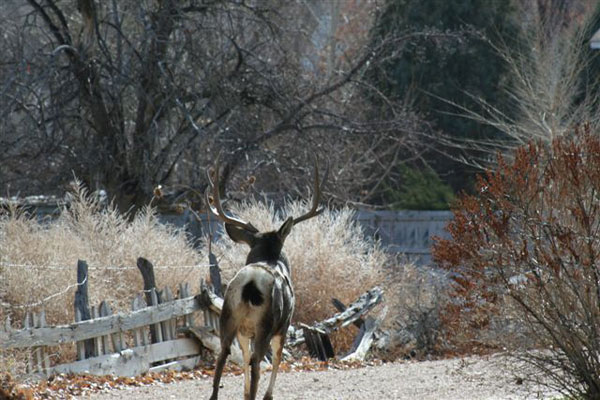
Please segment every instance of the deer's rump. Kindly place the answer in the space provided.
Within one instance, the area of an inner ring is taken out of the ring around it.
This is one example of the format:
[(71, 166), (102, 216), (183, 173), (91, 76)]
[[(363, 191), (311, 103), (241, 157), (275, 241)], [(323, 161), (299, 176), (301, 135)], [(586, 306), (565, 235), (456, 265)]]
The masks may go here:
[(262, 292), (258, 288), (253, 279), (243, 286), (241, 296), (243, 302), (248, 303), (254, 306), (261, 306), (264, 302), (264, 298)]
[(244, 336), (253, 337), (259, 328), (273, 330), (276, 334), (289, 326), (295, 302), (292, 288), (287, 273), (287, 267), (282, 263), (275, 264), (255, 263), (246, 266), (239, 271), (231, 281), (225, 294), (225, 302), (223, 308), (233, 316), (234, 324)]

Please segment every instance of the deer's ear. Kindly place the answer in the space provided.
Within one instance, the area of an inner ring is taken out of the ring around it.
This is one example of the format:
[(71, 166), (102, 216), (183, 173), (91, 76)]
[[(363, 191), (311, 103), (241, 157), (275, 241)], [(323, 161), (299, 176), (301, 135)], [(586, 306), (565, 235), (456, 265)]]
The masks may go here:
[(279, 237), (283, 240), (285, 240), (285, 239), (291, 231), (292, 228), (294, 224), (294, 221), (292, 217), (288, 217), (287, 219), (282, 225), (279, 229), (278, 232)]
[(255, 239), (255, 234), (237, 226), (230, 224), (226, 223), (225, 228), (228, 235), (234, 242), (240, 243), (245, 243), (252, 247)]

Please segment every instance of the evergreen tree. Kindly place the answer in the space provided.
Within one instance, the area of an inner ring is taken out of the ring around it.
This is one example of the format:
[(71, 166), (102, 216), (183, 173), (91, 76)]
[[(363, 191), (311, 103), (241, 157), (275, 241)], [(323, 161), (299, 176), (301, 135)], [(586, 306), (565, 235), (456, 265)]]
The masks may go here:
[[(494, 129), (459, 115), (461, 111), (456, 105), (470, 109), (479, 110), (482, 104), (473, 98), (479, 98), (501, 109), (506, 109), (502, 89), (507, 79), (505, 66), (488, 41), (495, 42), (509, 42), (515, 39), (518, 31), (512, 18), (511, 2), (506, 0), (387, 0), (373, 33), (375, 40), (409, 31), (425, 33), (399, 49), (390, 49), (390, 55), (397, 51), (397, 56), (391, 57), (377, 69), (373, 69), (370, 77), (372, 82), (389, 97), (410, 98), (419, 111), (427, 116), (443, 134), (456, 138), (479, 140), (493, 138), (496, 133)], [(440, 152), (456, 155), (455, 150), (438, 148), (425, 156), (427, 161), (455, 190), (468, 188), (474, 171), (465, 165), (440, 156)]]

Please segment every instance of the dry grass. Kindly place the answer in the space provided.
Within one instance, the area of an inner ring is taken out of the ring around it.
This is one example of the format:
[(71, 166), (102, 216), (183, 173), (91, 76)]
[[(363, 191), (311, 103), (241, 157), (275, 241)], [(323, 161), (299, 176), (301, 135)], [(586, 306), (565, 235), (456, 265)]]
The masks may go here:
[[(69, 209), (65, 208), (57, 219), (41, 221), (12, 207), (8, 212), (0, 216), (0, 322), (9, 316), (18, 328), (26, 312), (46, 311), (48, 325), (74, 322), (74, 311), (73, 302), (76, 289), (76, 267), (78, 258), (84, 260), (89, 264), (88, 284), (90, 305), (97, 305), (103, 300), (107, 300), (115, 311), (129, 309), (132, 299), (143, 286), (141, 275), (136, 267), (136, 259), (142, 256), (154, 263), (158, 287), (168, 286), (175, 292), (178, 282), (198, 282), (201, 276), (205, 276), (207, 269), (184, 231), (159, 222), (153, 208), (148, 207), (131, 220), (120, 214), (111, 206), (105, 206), (76, 183), (73, 187)], [(10, 372), (18, 374), (24, 371), (26, 360), (25, 352), (11, 351), (4, 352), (0, 351), (0, 372)], [(74, 346), (64, 346), (50, 358), (63, 360), (73, 356)]]
[[(294, 322), (312, 323), (323, 319), (337, 312), (331, 303), (331, 298), (335, 297), (347, 304), (355, 300), (360, 294), (383, 281), (382, 271), (392, 263), (389, 257), (380, 247), (378, 243), (366, 239), (362, 230), (353, 220), (353, 211), (345, 208), (338, 211), (326, 210), (319, 216), (296, 225), (285, 243), (284, 250), (291, 264), (293, 279), (296, 295), (296, 311), (294, 317)], [(256, 202), (251, 202), (232, 207), (232, 213), (254, 224), (261, 231), (278, 229), (287, 216), (298, 216), (307, 211), (309, 205), (304, 202), (289, 202), (279, 214), (272, 207)], [(214, 250), (218, 257), (225, 281), (231, 279), (236, 271), (244, 264), (248, 250), (246, 246), (235, 243), (225, 236), (215, 244)], [(336, 342), (346, 344), (347, 340), (338, 334)]]
[[(206, 249), (195, 250), (184, 231), (159, 223), (153, 209), (148, 207), (130, 221), (110, 206), (104, 206), (79, 186), (75, 186), (70, 205), (56, 219), (41, 221), (14, 209), (0, 217), (0, 322), (10, 315), (17, 328), (25, 312), (46, 310), (48, 324), (64, 324), (74, 320), (73, 301), (76, 284), (76, 265), (78, 259), (86, 260), (89, 266), (89, 293), (91, 306), (106, 300), (117, 310), (129, 309), (132, 298), (142, 289), (142, 278), (135, 265), (137, 257), (143, 256), (154, 263), (158, 286), (169, 286), (175, 291), (178, 282), (190, 282), (194, 290), (200, 278), (208, 275)], [(354, 221), (351, 209), (327, 210), (321, 215), (295, 226), (287, 240), (284, 249), (291, 263), (297, 299), (294, 322), (310, 323), (321, 320), (336, 313), (330, 298), (335, 297), (348, 304), (373, 285), (383, 283), (382, 271), (391, 265), (391, 261), (378, 243), (367, 240), (359, 226)], [(262, 230), (279, 228), (284, 216), (303, 214), (309, 206), (302, 202), (290, 202), (281, 213), (275, 212), (273, 207), (254, 202), (235, 207), (231, 212), (250, 221)], [(222, 237), (213, 247), (222, 268), (225, 283), (244, 265), (248, 250), (246, 246), (233, 243), (228, 237)], [(0, 352), (0, 371), (19, 373), (25, 362), (11, 353)], [(356, 332), (346, 328), (342, 333), (334, 336), (334, 344), (338, 350), (346, 348)]]
[(440, 313), (449, 299), (447, 291), (448, 285), (444, 272), (428, 267), (398, 262), (398, 267), (386, 274), (386, 281), (384, 287), (386, 291), (386, 305), (389, 311), (382, 328), (390, 333), (388, 352), (381, 355), (386, 358), (411, 357), (423, 358), (430, 355), (437, 355), (443, 352), (443, 343), (441, 343), (441, 330)]
[[(104, 206), (96, 199), (75, 183), (70, 207), (63, 210), (58, 219), (42, 221), (14, 209), (0, 217), (0, 303), (0, 318), (4, 319), (8, 314), (16, 321), (21, 319), (25, 311), (46, 310), (48, 323), (64, 323), (73, 321), (73, 296), (76, 289), (76, 266), (78, 258), (87, 261), (89, 268), (88, 286), (91, 306), (105, 299), (116, 309), (126, 308), (137, 290), (143, 289), (142, 278), (136, 267), (136, 259), (141, 256), (148, 258), (156, 267), (156, 278), (160, 287), (168, 285), (175, 290), (177, 282), (186, 281), (197, 282), (200, 276), (205, 274), (205, 268), (191, 268), (202, 262), (184, 231), (159, 223), (153, 208), (148, 207), (130, 221), (111, 206)], [(186, 269), (174, 266), (191, 266)]]

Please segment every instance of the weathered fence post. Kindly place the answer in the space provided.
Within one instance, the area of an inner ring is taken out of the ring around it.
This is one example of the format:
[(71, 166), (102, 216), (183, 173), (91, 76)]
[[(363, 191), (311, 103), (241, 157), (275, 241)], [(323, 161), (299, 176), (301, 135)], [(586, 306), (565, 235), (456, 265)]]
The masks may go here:
[[(91, 315), (88, 296), (88, 286), (89, 278), (88, 271), (88, 266), (86, 262), (82, 260), (78, 260), (77, 265), (77, 282), (78, 286), (75, 295), (74, 304), (75, 314), (75, 318), (77, 322), (91, 319)], [(78, 351), (77, 352), (79, 360), (92, 357), (94, 356), (94, 343), (93, 339), (88, 339), (83, 341), (83, 343), (77, 342)]]
[(217, 260), (215, 255), (211, 252), (209, 252), (209, 262), (210, 266), (209, 268), (210, 278), (214, 293), (218, 296), (222, 298), (223, 296), (221, 275), (220, 274), (220, 268)]
[[(152, 263), (143, 257), (139, 257), (137, 260), (137, 266), (142, 275), (144, 283), (144, 289), (146, 300), (146, 304), (153, 305), (160, 303), (160, 297), (157, 291), (154, 272)], [(160, 325), (150, 325), (150, 331), (151, 343), (157, 343), (162, 341), (162, 332), (159, 332)], [(157, 297), (153, 302), (153, 295)]]

